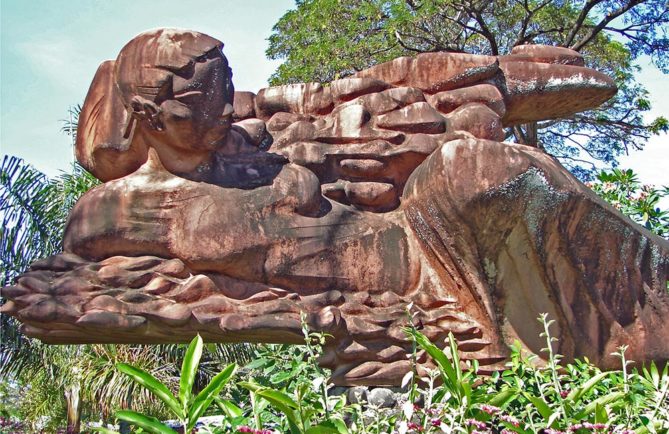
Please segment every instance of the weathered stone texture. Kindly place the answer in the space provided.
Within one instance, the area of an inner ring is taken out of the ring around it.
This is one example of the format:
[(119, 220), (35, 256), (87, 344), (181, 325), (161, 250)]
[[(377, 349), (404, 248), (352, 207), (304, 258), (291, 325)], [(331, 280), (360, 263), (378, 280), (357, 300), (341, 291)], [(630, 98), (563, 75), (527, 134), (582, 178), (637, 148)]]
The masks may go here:
[[(610, 354), (621, 344), (629, 345), (628, 356), (638, 362), (669, 359), (669, 297), (665, 288), (669, 271), (669, 243), (637, 226), (594, 195), (555, 160), (537, 148), (502, 142), (506, 126), (569, 115), (601, 104), (617, 91), (611, 78), (583, 66), (582, 56), (568, 49), (542, 46), (517, 46), (510, 55), (497, 57), (442, 53), (399, 58), (329, 84), (309, 83), (266, 88), (257, 93), (234, 92), (220, 42), (199, 33), (163, 29), (142, 34), (125, 46), (117, 60), (104, 62), (97, 72), (83, 108), (76, 146), (78, 160), (105, 183), (84, 195), (70, 214), (64, 241), (65, 252), (36, 263), (11, 286), (2, 289), (3, 311), (23, 321), (23, 332), (51, 343), (126, 342), (142, 343), (185, 342), (198, 332), (208, 341), (302, 342), (300, 313), (312, 328), (331, 334), (321, 363), (333, 369), (333, 380), (340, 385), (397, 385), (408, 368), (407, 308), (412, 307), (414, 325), (442, 348), (452, 332), (464, 359), (478, 359), (483, 373), (501, 368), (509, 353), (507, 345), (517, 338), (527, 350), (542, 356), (537, 316), (544, 311), (556, 320), (557, 351), (569, 358), (586, 356), (605, 369), (618, 366)], [(369, 398), (385, 403), (388, 397), (372, 391)], [(419, 363), (428, 364), (427, 355), (419, 353)]]

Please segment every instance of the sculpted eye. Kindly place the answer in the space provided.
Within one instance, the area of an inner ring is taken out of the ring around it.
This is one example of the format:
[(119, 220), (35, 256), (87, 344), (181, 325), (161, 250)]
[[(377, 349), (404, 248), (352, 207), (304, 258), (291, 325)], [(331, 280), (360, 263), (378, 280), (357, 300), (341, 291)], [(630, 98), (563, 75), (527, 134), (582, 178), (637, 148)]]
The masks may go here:
[(187, 105), (197, 104), (202, 98), (204, 94), (200, 91), (191, 91), (173, 95), (175, 99), (180, 102)]

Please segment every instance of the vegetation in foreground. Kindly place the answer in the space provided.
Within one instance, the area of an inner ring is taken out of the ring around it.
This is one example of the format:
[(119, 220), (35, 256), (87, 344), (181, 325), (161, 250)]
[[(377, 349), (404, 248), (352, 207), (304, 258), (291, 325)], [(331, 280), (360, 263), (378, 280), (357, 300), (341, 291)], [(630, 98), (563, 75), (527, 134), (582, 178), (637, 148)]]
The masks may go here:
[[(218, 434), (235, 432), (263, 434), (276, 433), (306, 434), (311, 433), (548, 433), (660, 433), (669, 431), (669, 406), (667, 402), (669, 375), (666, 366), (661, 372), (653, 363), (649, 367), (631, 368), (633, 362), (626, 360), (624, 346), (616, 354), (621, 359), (621, 370), (603, 373), (585, 360), (562, 365), (562, 357), (553, 351), (554, 338), (550, 334), (551, 321), (544, 315), (539, 318), (544, 328), (546, 363), (540, 365), (516, 346), (507, 370), (488, 377), (477, 376), (477, 362), (464, 363), (459, 358), (456, 344), (451, 334), (447, 348), (440, 350), (415, 328), (409, 326), (406, 331), (416, 344), (416, 351), (409, 355), (415, 368), (403, 378), (404, 391), (396, 408), (383, 409), (361, 403), (348, 403), (345, 397), (330, 393), (332, 386), (327, 383), (328, 373), (317, 366), (316, 360), (327, 337), (319, 333), (312, 333), (304, 326), (305, 346), (273, 346), (259, 349), (258, 356), (222, 395), (217, 395), (232, 376), (234, 365), (229, 365), (197, 394), (191, 392), (203, 343), (198, 335), (191, 344), (183, 361), (178, 398), (165, 386), (148, 373), (124, 364), (118, 365), (118, 369), (155, 394), (190, 432)], [(147, 415), (124, 410), (116, 413), (117, 418), (140, 428), (137, 432), (176, 434), (175, 429)], [(214, 401), (217, 407), (213, 412), (223, 416), (216, 425), (196, 424), (198, 418)], [(426, 352), (434, 363), (436, 369), (421, 369), (415, 363), (420, 352)], [(99, 428), (94, 431), (110, 434), (116, 432), (106, 428)]]

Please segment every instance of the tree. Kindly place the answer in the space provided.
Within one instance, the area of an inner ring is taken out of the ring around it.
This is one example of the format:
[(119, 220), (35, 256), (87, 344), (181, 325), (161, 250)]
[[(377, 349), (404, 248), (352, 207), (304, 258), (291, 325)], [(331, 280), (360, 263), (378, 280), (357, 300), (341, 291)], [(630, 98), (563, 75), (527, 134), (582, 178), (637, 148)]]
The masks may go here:
[[(313, 81), (328, 82), (395, 57), (433, 51), (464, 52), (495, 55), (507, 54), (514, 46), (531, 43), (565, 46), (583, 53), (589, 66), (607, 73), (615, 79), (620, 89), (617, 95), (599, 109), (575, 115), (569, 118), (532, 124), (507, 130), (507, 138), (522, 143), (539, 145), (558, 158), (577, 175), (587, 177), (593, 175), (592, 159), (615, 165), (617, 156), (632, 149), (641, 149), (649, 136), (669, 129), (667, 119), (659, 118), (649, 123), (644, 122), (643, 113), (650, 109), (647, 91), (634, 79), (639, 67), (634, 63), (643, 55), (648, 55), (663, 72), (669, 72), (669, 39), (667, 35), (669, 20), (669, 4), (664, 0), (503, 0), (499, 1), (477, 0), (296, 0), (296, 9), (288, 11), (274, 26), (266, 53), (269, 58), (286, 60), (269, 79), (272, 85)], [(538, 143), (533, 139), (537, 130)]]
[[(8, 285), (35, 260), (60, 252), (63, 232), (69, 211), (80, 196), (99, 182), (79, 165), (74, 165), (72, 173), (64, 173), (53, 180), (18, 158), (5, 156), (0, 167), (0, 217), (2, 224), (0, 231), (0, 286)], [(18, 378), (25, 373), (23, 380), (33, 382), (35, 386), (26, 393), (35, 397), (32, 402), (40, 404), (36, 408), (51, 412), (59, 407), (53, 405), (53, 394), (43, 393), (39, 396), (34, 395), (51, 390), (61, 390), (65, 399), (68, 418), (68, 432), (78, 432), (79, 390), (77, 383), (67, 375), (67, 362), (60, 365), (56, 361), (67, 361), (67, 351), (63, 352), (63, 348), (45, 346), (37, 341), (26, 338), (18, 332), (18, 326), (15, 321), (3, 315), (0, 319), (2, 330), (0, 337), (0, 372), (6, 375), (12, 373)]]

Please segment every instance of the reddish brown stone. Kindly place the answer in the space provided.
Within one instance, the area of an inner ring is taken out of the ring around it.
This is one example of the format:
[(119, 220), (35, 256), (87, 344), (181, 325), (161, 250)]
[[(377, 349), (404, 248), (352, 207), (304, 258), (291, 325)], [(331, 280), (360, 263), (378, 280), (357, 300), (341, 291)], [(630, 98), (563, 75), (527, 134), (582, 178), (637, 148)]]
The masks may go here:
[(445, 132), (446, 128), (446, 123), (444, 117), (439, 114), (432, 106), (425, 102), (418, 102), (405, 107), (397, 111), (392, 112), (379, 116), (376, 120), (376, 126), (381, 128), (397, 130), (410, 133), (415, 133), (438, 134)]
[(393, 184), (373, 182), (355, 182), (347, 184), (345, 190), (347, 198), (351, 204), (366, 207), (377, 207), (385, 205), (389, 205), (393, 206), (396, 195)]
[(405, 86), (414, 87), (428, 93), (433, 93), (465, 86), (491, 78), (496, 74), (499, 68), (496, 57), (437, 52), (420, 54), (415, 58), (402, 57), (356, 73), (354, 77), (363, 77), (374, 78), (391, 84), (395, 86)]
[(246, 141), (252, 145), (266, 149), (272, 142), (272, 137), (268, 132), (264, 121), (254, 118), (252, 119), (248, 119), (242, 120), (233, 124), (232, 128), (241, 134)]
[(319, 83), (308, 83), (306, 84), (295, 84), (266, 88), (259, 91), (255, 99), (256, 109), (256, 116), (264, 120), (268, 120), (272, 115), (278, 112), (290, 112), (305, 115), (315, 115), (324, 114), (331, 111), (333, 104), (331, 92), (329, 87), (324, 87)]
[(504, 140), (505, 135), (502, 127), (502, 123), (498, 114), (485, 105), (478, 103), (469, 103), (458, 108), (446, 116), (446, 120), (449, 131), (467, 131), (477, 138), (500, 141)]
[(613, 96), (617, 89), (612, 79), (603, 74), (588, 68), (568, 65), (553, 65), (541, 63), (525, 62), (507, 62), (501, 64), (505, 79), (505, 97), (507, 111), (503, 119), (504, 125), (513, 125), (519, 123), (563, 117), (599, 105)]
[(343, 159), (340, 163), (342, 174), (354, 177), (375, 176), (382, 173), (386, 166), (383, 161), (368, 159)]
[(539, 45), (521, 45), (513, 47), (509, 56), (500, 56), (500, 62), (515, 61), (519, 61), (561, 64), (579, 66), (585, 66), (584, 58), (581, 54), (568, 48), (563, 47)]
[[(164, 29), (143, 33), (126, 46), (116, 60), (101, 65), (83, 107), (77, 142), (77, 158), (106, 183), (86, 193), (72, 210), (65, 233), (64, 253), (40, 261), (1, 294), (8, 299), (2, 310), (24, 322), (22, 331), (50, 343), (144, 343), (187, 342), (198, 332), (206, 341), (303, 343), (300, 315), (304, 311), (309, 327), (329, 333), (321, 363), (332, 369), (336, 384), (396, 385), (411, 366), (405, 355), (412, 347), (404, 331), (410, 305), (413, 324), (442, 348), (452, 332), (464, 360), (477, 360), (483, 373), (503, 368), (512, 341), (519, 340), (524, 349), (545, 358), (537, 316), (544, 311), (555, 321), (556, 350), (570, 360), (584, 355), (604, 369), (619, 366), (610, 354), (623, 344), (629, 345), (628, 356), (637, 362), (669, 360), (669, 297), (665, 288), (669, 271), (669, 243), (639, 227), (602, 201), (540, 149), (500, 142), (504, 126), (571, 114), (597, 105), (616, 92), (612, 80), (580, 65), (583, 58), (569, 50), (552, 47), (520, 47), (502, 58), (435, 52), (385, 63), (328, 86), (312, 83), (262, 89), (254, 100), (256, 120), (250, 108), (252, 94), (233, 93), (220, 42), (199, 33)], [(418, 352), (419, 373), (431, 365), (425, 352)], [(191, 101), (192, 91), (212, 92), (212, 99)], [(193, 77), (173, 72), (193, 64)]]
[(275, 133), (276, 132), (281, 131), (285, 129), (291, 125), (300, 121), (310, 121), (312, 120), (311, 116), (308, 116), (295, 113), (281, 112), (277, 112), (271, 117), (267, 123), (267, 129)]
[(233, 118), (236, 122), (246, 119), (253, 118), (255, 117), (255, 95), (253, 92), (243, 91), (237, 91), (234, 93), (233, 106), (234, 111)]
[(346, 78), (344, 79), (336, 80), (330, 83), (331, 94), (336, 104), (351, 100), (362, 95), (381, 92), (391, 86), (385, 82), (380, 80), (366, 78)]
[(444, 113), (449, 113), (461, 106), (470, 103), (481, 103), (487, 106), (501, 117), (505, 114), (506, 110), (503, 96), (497, 87), (490, 84), (480, 84), (472, 86), (438, 93), (429, 97), (429, 103), (438, 110)]

